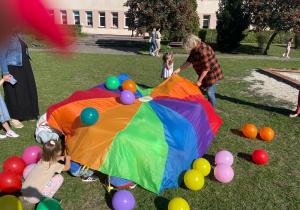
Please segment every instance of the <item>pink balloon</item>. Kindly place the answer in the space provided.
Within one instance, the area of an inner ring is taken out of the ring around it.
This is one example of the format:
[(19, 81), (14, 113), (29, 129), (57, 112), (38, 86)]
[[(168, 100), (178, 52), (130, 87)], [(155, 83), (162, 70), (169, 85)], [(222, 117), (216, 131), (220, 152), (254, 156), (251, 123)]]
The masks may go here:
[(25, 180), (30, 172), (36, 165), (34, 162), (33, 164), (31, 164), (27, 165), (23, 172), (23, 179)]
[(24, 160), (27, 165), (34, 163), (37, 163), (41, 158), (41, 153), (42, 149), (40, 147), (33, 145), (34, 146), (30, 146), (25, 149), (22, 155), (23, 160)]
[(232, 165), (234, 160), (233, 156), (229, 151), (223, 150), (219, 152), (216, 155), (215, 160), (215, 164), (219, 164), (223, 163), (228, 165), (230, 166)]
[(230, 165), (224, 164), (219, 164), (215, 167), (214, 172), (215, 178), (220, 182), (224, 183), (228, 183), (229, 182), (233, 179), (234, 175), (234, 172)]

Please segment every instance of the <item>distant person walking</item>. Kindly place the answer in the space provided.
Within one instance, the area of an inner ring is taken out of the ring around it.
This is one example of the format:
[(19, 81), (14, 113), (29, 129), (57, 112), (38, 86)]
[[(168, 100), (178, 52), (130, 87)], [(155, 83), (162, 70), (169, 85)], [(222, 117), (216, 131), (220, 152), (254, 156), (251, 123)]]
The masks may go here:
[(161, 41), (160, 27), (158, 26), (156, 29), (156, 35), (155, 39), (157, 47), (158, 48), (154, 51), (154, 55), (160, 57), (159, 52), (159, 51), (161, 47), (160, 43)]
[(155, 37), (156, 39), (156, 28), (154, 27), (152, 32), (150, 36), (151, 41), (150, 42), (149, 55), (155, 56), (154, 53), (154, 52), (157, 48), (156, 42)]
[(293, 38), (291, 38), (288, 43), (286, 47), (286, 51), (282, 56), (287, 58), (291, 58), (289, 56), (290, 50), (293, 40)]

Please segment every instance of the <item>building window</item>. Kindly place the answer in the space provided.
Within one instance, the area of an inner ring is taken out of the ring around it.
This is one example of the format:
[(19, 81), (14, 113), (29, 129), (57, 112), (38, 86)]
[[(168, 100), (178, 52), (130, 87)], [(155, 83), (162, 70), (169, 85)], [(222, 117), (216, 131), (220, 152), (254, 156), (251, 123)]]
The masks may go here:
[(61, 18), (62, 24), (67, 24), (67, 14), (66, 10), (61, 10)]
[(112, 13), (112, 27), (114, 28), (118, 28), (118, 13)]
[(208, 15), (204, 15), (203, 18), (203, 28), (209, 28), (210, 16)]
[(128, 22), (129, 24), (129, 19), (128, 14), (125, 14), (125, 19), (124, 17), (125, 21), (125, 26), (123, 27), (128, 28), (129, 26)]
[(99, 27), (105, 27), (105, 13), (104, 12), (100, 12), (99, 15)]
[(73, 12), (74, 14), (74, 24), (80, 24), (80, 20), (79, 11), (75, 11)]
[(54, 10), (48, 10), (48, 13), (51, 19), (54, 21)]
[(87, 26), (88, 26), (92, 27), (93, 25), (93, 21), (92, 12), (86, 12), (87, 18)]

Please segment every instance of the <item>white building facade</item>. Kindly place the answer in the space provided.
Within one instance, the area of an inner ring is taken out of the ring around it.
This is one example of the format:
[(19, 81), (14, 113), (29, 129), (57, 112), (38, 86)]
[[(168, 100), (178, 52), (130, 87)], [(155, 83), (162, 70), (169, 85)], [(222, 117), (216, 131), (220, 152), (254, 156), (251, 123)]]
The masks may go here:
[[(49, 13), (54, 19), (57, 24), (66, 24), (70, 25), (74, 24), (78, 24), (82, 25), (82, 32), (90, 34), (102, 34), (125, 35), (131, 35), (132, 31), (128, 30), (126, 12), (128, 11), (128, 7), (123, 6), (126, 0), (43, 0), (43, 1), (49, 9)], [(219, 0), (197, 0), (198, 6), (197, 12), (200, 19), (200, 28), (216, 28), (216, 12), (218, 9)]]

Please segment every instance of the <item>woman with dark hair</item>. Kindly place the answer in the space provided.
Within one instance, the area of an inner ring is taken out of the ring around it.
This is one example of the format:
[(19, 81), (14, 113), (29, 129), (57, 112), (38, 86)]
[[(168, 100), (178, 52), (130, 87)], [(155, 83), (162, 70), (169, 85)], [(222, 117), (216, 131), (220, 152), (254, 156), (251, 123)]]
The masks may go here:
[[(25, 120), (29, 120), (36, 119), (39, 114), (38, 99), (36, 85), (33, 73), (29, 59), (31, 59), (29, 55), (28, 48), (24, 38), (21, 34), (17, 32), (13, 32), (5, 41), (0, 44), (0, 59), (1, 71), (3, 78), (5, 82), (3, 86), (5, 95), (5, 100), (8, 110), (10, 117), (11, 117), (10, 124), (16, 128), (22, 128), (23, 124), (19, 121)], [(15, 84), (9, 82), (14, 79), (17, 80)]]

